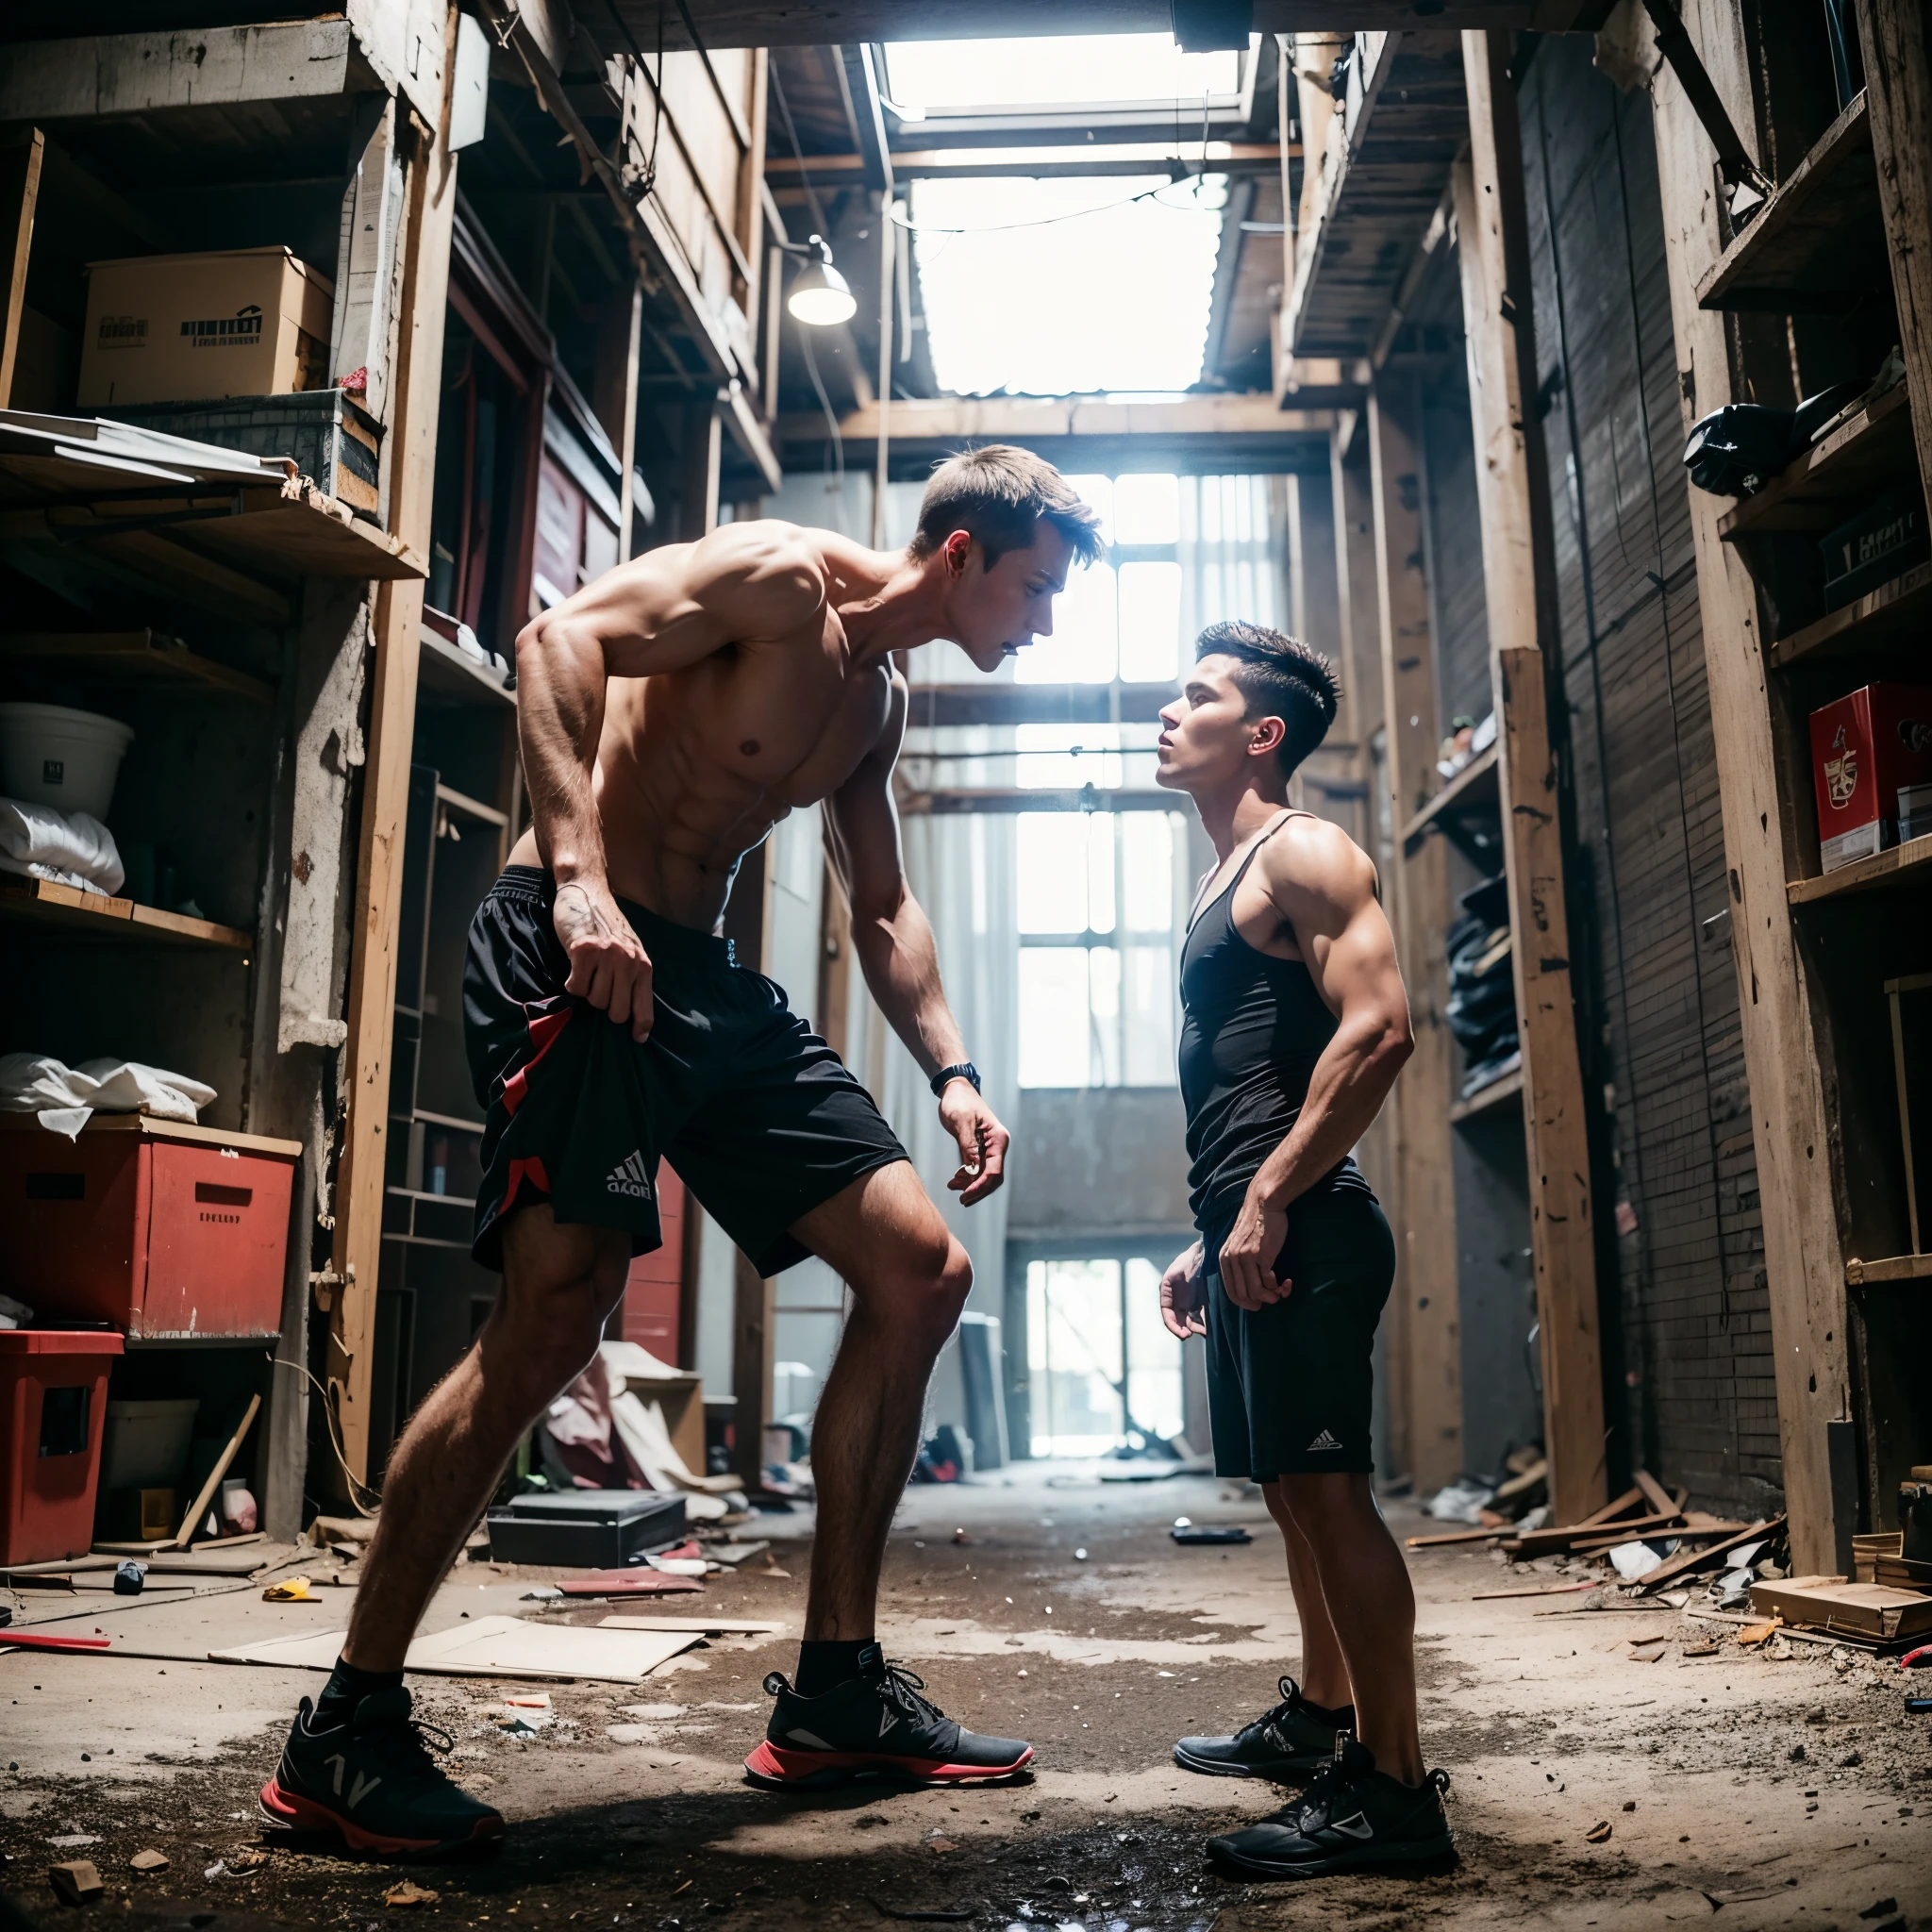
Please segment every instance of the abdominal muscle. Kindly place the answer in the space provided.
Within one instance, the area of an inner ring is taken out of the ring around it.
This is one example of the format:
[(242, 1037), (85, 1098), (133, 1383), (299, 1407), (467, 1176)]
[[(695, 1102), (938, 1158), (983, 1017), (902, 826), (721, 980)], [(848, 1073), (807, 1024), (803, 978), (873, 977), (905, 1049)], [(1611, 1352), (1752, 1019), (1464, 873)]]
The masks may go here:
[[(593, 780), (609, 891), (675, 924), (705, 931), (716, 929), (739, 865), (797, 807), (821, 801), (848, 777), (877, 732), (850, 730), (836, 695), (824, 724), (791, 710), (788, 729), (774, 730), (747, 706), (731, 703), (730, 677), (716, 662), (645, 679), (610, 679)], [(512, 864), (544, 866), (535, 826), (525, 829), (508, 856)]]

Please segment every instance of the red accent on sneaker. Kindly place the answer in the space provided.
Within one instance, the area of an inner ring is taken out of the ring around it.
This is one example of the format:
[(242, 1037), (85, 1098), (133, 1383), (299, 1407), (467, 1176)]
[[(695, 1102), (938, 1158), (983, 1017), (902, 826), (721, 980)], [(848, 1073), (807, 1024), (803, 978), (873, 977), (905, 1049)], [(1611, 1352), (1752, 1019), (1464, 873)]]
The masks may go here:
[(801, 1782), (821, 1772), (882, 1770), (928, 1783), (969, 1783), (1010, 1775), (1025, 1766), (1035, 1755), (1027, 1745), (1014, 1760), (1002, 1765), (964, 1765), (929, 1757), (853, 1752), (819, 1752), (778, 1746), (766, 1740), (745, 1760), (746, 1769), (759, 1777), (781, 1782)]
[(273, 1777), (258, 1794), (262, 1811), (274, 1824), (290, 1829), (337, 1832), (351, 1850), (384, 1854), (419, 1853), (486, 1842), (503, 1837), (505, 1829), (503, 1819), (494, 1812), (478, 1819), (468, 1838), (460, 1840), (409, 1839), (373, 1833), (315, 1800), (284, 1790)]

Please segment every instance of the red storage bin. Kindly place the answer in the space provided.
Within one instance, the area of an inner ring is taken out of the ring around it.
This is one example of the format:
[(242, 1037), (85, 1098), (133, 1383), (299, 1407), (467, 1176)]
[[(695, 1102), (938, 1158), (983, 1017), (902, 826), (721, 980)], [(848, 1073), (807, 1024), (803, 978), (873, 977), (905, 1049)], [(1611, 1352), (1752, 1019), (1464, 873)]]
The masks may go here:
[(75, 1141), (41, 1128), (31, 1114), (0, 1117), (0, 1224), (7, 1229), (7, 1290), (34, 1307), (40, 1320), (104, 1323), (142, 1339), (202, 1337), (269, 1338), (279, 1332), (292, 1177), (301, 1144), (125, 1114), (96, 1114)]
[(122, 1337), (111, 1333), (25, 1329), (0, 1331), (0, 1565), (62, 1560), (87, 1554), (91, 1547), (111, 1361), (123, 1352)]

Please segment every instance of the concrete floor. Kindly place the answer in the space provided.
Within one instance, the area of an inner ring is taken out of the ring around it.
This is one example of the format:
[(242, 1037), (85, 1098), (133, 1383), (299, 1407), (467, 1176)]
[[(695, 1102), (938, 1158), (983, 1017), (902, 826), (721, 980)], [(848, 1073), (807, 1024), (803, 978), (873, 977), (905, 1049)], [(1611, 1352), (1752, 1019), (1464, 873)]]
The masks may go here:
[[(1029, 1737), (1039, 1754), (1030, 1782), (972, 1794), (864, 1789), (808, 1801), (748, 1789), (740, 1765), (764, 1723), (763, 1674), (792, 1668), (810, 1520), (770, 1519), (789, 1576), (714, 1576), (703, 1603), (717, 1615), (780, 1619), (783, 1637), (712, 1641), (633, 1688), (572, 1683), (552, 1690), (558, 1722), (537, 1740), (516, 1743), (487, 1721), (512, 1685), (418, 1678), (419, 1712), (454, 1732), (462, 1778), (503, 1808), (513, 1836), (489, 1864), (410, 1873), (441, 1896), (420, 1912), (462, 1925), (889, 1926), (895, 1913), (934, 1911), (980, 1927), (1213, 1932), (1322, 1924), (1646, 1927), (1721, 1916), (1725, 1932), (1932, 1925), (1932, 1720), (1906, 1717), (1897, 1668), (1794, 1642), (1777, 1660), (1669, 1609), (1579, 1611), (1590, 1596), (1473, 1603), (1476, 1591), (1561, 1579), (1558, 1558), (1527, 1573), (1471, 1552), (1415, 1554), (1426, 1757), (1451, 1771), (1459, 1861), (1447, 1873), (1246, 1887), (1205, 1870), (1201, 1840), (1280, 1802), (1271, 1788), (1189, 1777), (1167, 1755), (1179, 1733), (1231, 1728), (1271, 1703), (1298, 1649), (1282, 1554), (1257, 1499), (1207, 1477), (1125, 1487), (1034, 1466), (964, 1487), (910, 1491), (891, 1541), (881, 1626), (891, 1654), (924, 1674), (941, 1707), (972, 1726)], [(38, 1655), (0, 1654), (0, 1885), (47, 1924), (65, 1918), (44, 1885), (48, 1863), (92, 1857), (108, 1880), (107, 1913), (212, 1932), (275, 1924), (370, 1926), (397, 1872), (270, 1843), (253, 1808), (293, 1701), (321, 1682), (311, 1673), (184, 1661)], [(94, 1612), (52, 1627), (184, 1653), (344, 1621), (345, 1590), (314, 1606), (267, 1606), (257, 1586), (185, 1603)], [(462, 1564), (440, 1595), (425, 1627), (512, 1608), (539, 1574)], [(1252, 1546), (1182, 1549), (1166, 1533), (1176, 1515), (1250, 1524)], [(144, 1846), (170, 1857), (167, 1873), (137, 1881), (126, 1860)], [(15, 1610), (37, 1619), (75, 1605), (37, 1594)], [(1663, 1635), (1657, 1661), (1633, 1658), (1631, 1638)], [(1419, 1522), (1391, 1504), (1398, 1534)]]

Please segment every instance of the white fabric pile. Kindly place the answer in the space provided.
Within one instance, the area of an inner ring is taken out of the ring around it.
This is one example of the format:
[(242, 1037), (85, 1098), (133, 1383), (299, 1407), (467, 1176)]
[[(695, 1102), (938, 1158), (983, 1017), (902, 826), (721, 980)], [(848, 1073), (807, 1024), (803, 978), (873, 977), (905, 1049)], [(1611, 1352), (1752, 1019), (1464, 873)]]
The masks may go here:
[(93, 1111), (138, 1112), (193, 1124), (200, 1109), (217, 1098), (214, 1090), (188, 1075), (110, 1057), (92, 1059), (73, 1068), (48, 1056), (13, 1053), (0, 1056), (0, 1110), (35, 1112), (42, 1126), (75, 1139)]
[(117, 893), (126, 877), (113, 836), (102, 823), (86, 813), (64, 814), (44, 805), (0, 797), (0, 871), (31, 876), (106, 896)]

